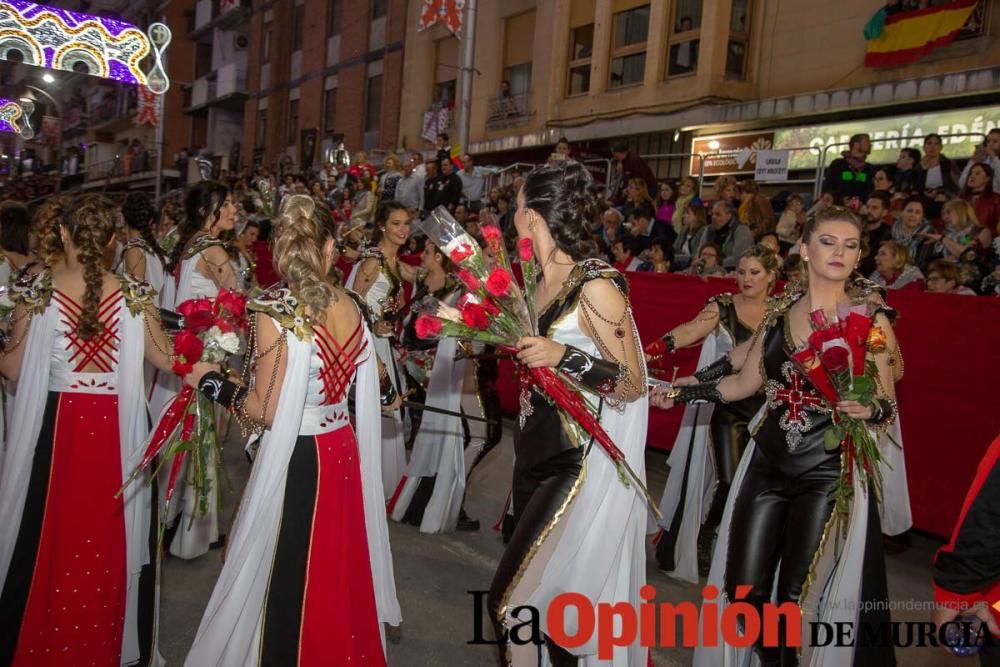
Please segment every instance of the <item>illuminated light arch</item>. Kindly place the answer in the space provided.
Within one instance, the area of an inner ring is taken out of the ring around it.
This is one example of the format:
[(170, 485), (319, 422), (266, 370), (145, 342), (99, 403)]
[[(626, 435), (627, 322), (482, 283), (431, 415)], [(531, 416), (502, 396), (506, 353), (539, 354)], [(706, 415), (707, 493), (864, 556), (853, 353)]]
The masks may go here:
[[(73, 65), (81, 61), (87, 63), (89, 74), (133, 85), (145, 85), (158, 94), (164, 94), (170, 85), (162, 66), (162, 57), (170, 38), (170, 31), (165, 25), (158, 23), (151, 24), (148, 36), (134, 25), (121, 20), (74, 12), (22, 0), (0, 0), (0, 58), (6, 58), (11, 48), (18, 48), (24, 56), (24, 62), (53, 69), (73, 71)], [(140, 70), (140, 62), (151, 53), (155, 63), (148, 74)]]
[(20, 134), (25, 139), (32, 139), (34, 135), (33, 131), (28, 122), (28, 117), (34, 109), (33, 105), (29, 102), (23, 104), (11, 99), (0, 97), (0, 132)]

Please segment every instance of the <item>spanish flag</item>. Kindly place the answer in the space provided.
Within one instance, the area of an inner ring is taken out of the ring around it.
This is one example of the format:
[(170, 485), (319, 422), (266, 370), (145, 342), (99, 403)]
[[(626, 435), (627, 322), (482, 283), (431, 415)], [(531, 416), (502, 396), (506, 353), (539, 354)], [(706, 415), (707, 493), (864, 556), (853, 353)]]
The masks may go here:
[[(955, 0), (955, 1), (918, 10), (890, 14), (886, 15), (883, 7), (866, 28), (866, 37), (874, 32), (879, 34), (870, 37), (864, 64), (869, 67), (890, 67), (912, 63), (929, 54), (938, 47), (945, 46), (952, 42), (975, 8), (978, 0)], [(880, 32), (876, 24), (884, 17), (884, 28)]]

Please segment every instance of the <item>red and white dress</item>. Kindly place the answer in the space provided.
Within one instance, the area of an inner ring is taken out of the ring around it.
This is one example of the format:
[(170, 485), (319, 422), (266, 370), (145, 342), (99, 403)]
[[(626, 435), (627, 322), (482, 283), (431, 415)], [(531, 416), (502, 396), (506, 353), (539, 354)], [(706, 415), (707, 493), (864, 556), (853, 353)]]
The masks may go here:
[(143, 329), (142, 310), (152, 296), (147, 286), (122, 278), (122, 287), (100, 301), (99, 317), (104, 329), (85, 341), (75, 333), (82, 314), (82, 305), (52, 286), (50, 272), (44, 271), (15, 291), (15, 299), (27, 305), (34, 316), (29, 326), (19, 388), (21, 400), (11, 419), (11, 446), (0, 489), (0, 577), (4, 583), (0, 603), (0, 663), (18, 665), (99, 665), (149, 664), (155, 656), (155, 566), (151, 495), (148, 486), (138, 480), (122, 497), (115, 497), (146, 436), (143, 394), (132, 390), (142, 382)]
[[(250, 309), (267, 315), (284, 338), (287, 362), (273, 425), (263, 438), (234, 527), (225, 563), (185, 664), (190, 665), (385, 665), (381, 622), (399, 623), (381, 484), (378, 381), (371, 336), (363, 320), (342, 347), (320, 323), (307, 323), (297, 298), (287, 289), (275, 289), (248, 304)], [(357, 434), (352, 426), (347, 401), (348, 387), (356, 381)]]

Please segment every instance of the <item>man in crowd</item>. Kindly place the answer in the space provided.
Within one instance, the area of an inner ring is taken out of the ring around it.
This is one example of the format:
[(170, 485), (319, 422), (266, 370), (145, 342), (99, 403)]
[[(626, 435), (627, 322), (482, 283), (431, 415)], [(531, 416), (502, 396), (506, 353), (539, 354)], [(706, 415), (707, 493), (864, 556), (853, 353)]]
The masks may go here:
[(901, 149), (896, 162), (896, 172), (893, 177), (894, 191), (893, 198), (905, 201), (913, 194), (919, 194), (923, 187), (922, 178), (922, 172), (919, 168), (921, 157), (921, 153), (919, 149), (911, 147)]
[(444, 181), (438, 172), (439, 163), (435, 161), (429, 161), (424, 164), (426, 171), (426, 177), (424, 178), (423, 193), (424, 210), (428, 212), (432, 210), (443, 203), (443, 195)]
[(403, 175), (396, 184), (396, 199), (410, 210), (424, 210), (424, 178), (416, 174), (412, 160), (405, 160), (402, 165)]
[(735, 270), (740, 256), (753, 245), (754, 241), (753, 235), (749, 228), (740, 222), (737, 216), (736, 210), (730, 202), (719, 200), (713, 205), (711, 215), (711, 228), (706, 236), (706, 244), (715, 243), (723, 249), (722, 266), (728, 270)]
[(656, 192), (656, 179), (648, 165), (637, 155), (630, 151), (626, 142), (618, 141), (612, 147), (612, 152), (614, 159), (618, 164), (619, 175), (614, 190), (613, 201), (615, 205), (624, 205), (626, 200), (626, 186), (632, 178), (642, 178), (646, 183), (648, 192)]
[(472, 212), (478, 212), (480, 209), (485, 187), (485, 172), (483, 168), (474, 166), (473, 156), (467, 154), (462, 156), (462, 160), (463, 168), (457, 173), (462, 183), (462, 197), (467, 203)]
[(666, 240), (671, 247), (676, 238), (676, 234), (671, 226), (664, 221), (655, 219), (651, 206), (642, 205), (634, 208), (631, 212), (629, 222), (631, 223), (630, 234), (633, 240), (633, 248), (635, 252), (640, 253), (649, 249), (655, 239)]
[(455, 207), (460, 203), (462, 197), (463, 185), (461, 178), (455, 172), (455, 166), (450, 158), (445, 158), (440, 161), (441, 173), (441, 178), (443, 182), (441, 200), (439, 203), (445, 205), (449, 210), (454, 211)]
[(626, 237), (617, 239), (612, 242), (611, 249), (614, 260), (613, 265), (617, 270), (622, 272), (631, 271), (637, 271), (642, 262), (633, 254), (634, 248), (634, 237)]
[(827, 169), (825, 177), (823, 190), (832, 192), (835, 196), (840, 197), (848, 206), (850, 198), (865, 201), (874, 188), (875, 167), (867, 162), (867, 157), (871, 151), (871, 139), (867, 133), (860, 133), (852, 136), (849, 141), (849, 150), (843, 152), (840, 158), (835, 159)]
[(870, 276), (875, 270), (875, 256), (884, 241), (892, 240), (892, 226), (895, 221), (889, 210), (890, 206), (890, 200), (887, 192), (877, 191), (871, 194), (860, 212), (866, 227), (861, 261), (859, 265), (859, 271), (864, 276)]

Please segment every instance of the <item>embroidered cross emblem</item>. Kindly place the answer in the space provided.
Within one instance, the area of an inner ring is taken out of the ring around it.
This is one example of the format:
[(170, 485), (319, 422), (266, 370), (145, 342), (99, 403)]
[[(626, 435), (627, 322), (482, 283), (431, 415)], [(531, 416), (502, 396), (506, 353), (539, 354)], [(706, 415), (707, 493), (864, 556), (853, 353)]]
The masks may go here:
[(811, 429), (812, 421), (807, 412), (808, 408), (820, 408), (823, 404), (822, 398), (813, 390), (805, 388), (805, 380), (791, 361), (782, 364), (781, 370), (787, 384), (786, 386), (774, 380), (768, 381), (765, 387), (769, 407), (776, 408), (785, 405), (786, 409), (779, 421), (779, 426), (786, 431), (786, 442), (790, 451), (795, 450), (801, 442), (802, 432)]

